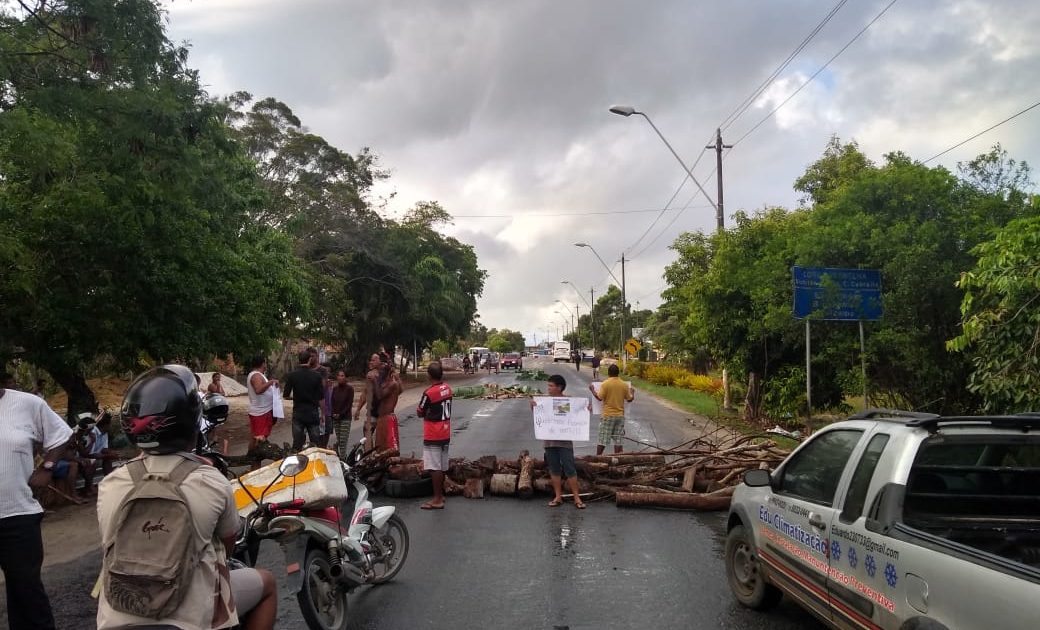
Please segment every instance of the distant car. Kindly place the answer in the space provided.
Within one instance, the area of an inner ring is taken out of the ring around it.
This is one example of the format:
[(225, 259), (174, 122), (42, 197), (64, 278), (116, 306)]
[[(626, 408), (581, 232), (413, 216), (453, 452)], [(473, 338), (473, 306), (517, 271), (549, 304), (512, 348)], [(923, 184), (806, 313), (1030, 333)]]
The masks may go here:
[(512, 368), (518, 370), (522, 369), (522, 359), (519, 353), (505, 353), (502, 358), (500, 365), (501, 369)]

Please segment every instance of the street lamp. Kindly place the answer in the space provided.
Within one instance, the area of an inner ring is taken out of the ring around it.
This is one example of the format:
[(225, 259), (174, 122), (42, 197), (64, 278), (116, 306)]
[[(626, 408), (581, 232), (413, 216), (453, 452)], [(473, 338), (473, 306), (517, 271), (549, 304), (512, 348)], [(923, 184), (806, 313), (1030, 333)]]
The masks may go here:
[[(589, 310), (591, 338), (592, 347), (594, 354), (596, 351), (595, 327), (594, 316), (594, 309), (592, 303), (584, 298), (583, 294), (579, 291), (575, 285), (568, 280), (563, 280), (560, 284), (566, 284), (570, 286), (588, 306)], [(593, 298), (593, 290), (590, 286), (590, 298)]]
[(622, 296), (621, 328), (619, 356), (622, 356), (624, 362), (624, 348), (627, 326), (627, 304), (625, 282), (625, 262), (624, 253), (621, 254), (622, 279), (619, 281), (610, 268), (594, 248), (589, 244), (583, 242), (579, 242), (574, 245), (580, 247), (589, 248), (614, 280), (620, 285)]
[(637, 111), (634, 107), (627, 105), (614, 105), (608, 109), (612, 113), (626, 117), (629, 117), (634, 114), (642, 116), (650, 125), (680, 164), (686, 173), (713, 207), (716, 209), (717, 229), (721, 233), (724, 229), (724, 219), (721, 205), (715, 202), (701, 184), (694, 176), (691, 170), (686, 164), (649, 117), (648, 115), (643, 112)]
[[(579, 307), (577, 303), (574, 308), (574, 313), (571, 317), (572, 328), (575, 332), (578, 339), (578, 345), (580, 345), (580, 317), (578, 309)], [(570, 307), (561, 300), (557, 299), (555, 302), (560, 303), (569, 313)], [(577, 316), (577, 322), (575, 319)]]
[(554, 310), (554, 313), (560, 317), (563, 322), (565, 336), (570, 333), (568, 329), (569, 323), (566, 317), (557, 310)]

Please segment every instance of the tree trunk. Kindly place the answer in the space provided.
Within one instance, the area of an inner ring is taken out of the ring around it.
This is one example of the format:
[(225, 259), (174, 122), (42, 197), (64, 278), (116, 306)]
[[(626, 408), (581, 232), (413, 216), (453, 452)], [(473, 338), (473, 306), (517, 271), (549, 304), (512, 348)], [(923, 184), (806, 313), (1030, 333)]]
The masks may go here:
[(510, 474), (495, 474), (491, 477), (490, 488), (491, 494), (502, 496), (516, 496), (517, 490), (518, 476)]
[(592, 455), (586, 456), (582, 459), (587, 462), (596, 463), (605, 463), (612, 466), (642, 464), (666, 464), (665, 456), (661, 454), (618, 454), (616, 455)]
[(56, 382), (65, 390), (68, 400), (68, 406), (66, 418), (70, 425), (75, 425), (77, 414), (84, 412), (96, 413), (98, 409), (98, 404), (95, 396), (86, 381), (83, 374), (79, 371), (65, 366), (49, 366), (43, 363), (43, 366)]
[(676, 509), (704, 511), (716, 511), (728, 509), (730, 505), (733, 488), (729, 487), (714, 493), (704, 494), (673, 494), (649, 493), (617, 492), (615, 498), (617, 507), (656, 507)]
[(528, 498), (532, 496), (534, 491), (532, 478), (533, 462), (532, 458), (528, 455), (524, 455), (521, 459), (520, 472), (517, 485), (517, 491), (520, 497), (524, 498)]
[(474, 499), (480, 499), (484, 498), (484, 487), (485, 483), (483, 478), (470, 478), (466, 480), (463, 494), (465, 498)]
[(762, 409), (763, 399), (760, 380), (757, 374), (753, 372), (749, 374), (749, 382), (745, 401), (744, 416), (744, 421), (757, 424), (762, 416)]

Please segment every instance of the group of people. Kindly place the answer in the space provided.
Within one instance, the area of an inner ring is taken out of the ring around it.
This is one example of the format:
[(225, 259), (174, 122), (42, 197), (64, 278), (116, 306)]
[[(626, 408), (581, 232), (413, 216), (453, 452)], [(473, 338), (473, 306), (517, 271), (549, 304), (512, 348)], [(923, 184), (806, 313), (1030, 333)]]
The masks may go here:
[(300, 450), (307, 444), (324, 448), (328, 446), (332, 433), (336, 434), (336, 447), (341, 457), (346, 455), (351, 419), (359, 421), (363, 409), (367, 408), (363, 429), (364, 435), (375, 448), (398, 448), (398, 421), (394, 411), (403, 387), (387, 353), (382, 352), (371, 355), (363, 389), (355, 402), (355, 391), (344, 370), (338, 370), (332, 380), (328, 368), (320, 364), (317, 350), (311, 347), (298, 353), (298, 366), (286, 376), (283, 391), (279, 380), (267, 377), (267, 361), (261, 355), (250, 361), (247, 382), (249, 405), (247, 412), (251, 434), (250, 451), (262, 456), (274, 426), (281, 417), (281, 398), (293, 400), (291, 423), (293, 450)]

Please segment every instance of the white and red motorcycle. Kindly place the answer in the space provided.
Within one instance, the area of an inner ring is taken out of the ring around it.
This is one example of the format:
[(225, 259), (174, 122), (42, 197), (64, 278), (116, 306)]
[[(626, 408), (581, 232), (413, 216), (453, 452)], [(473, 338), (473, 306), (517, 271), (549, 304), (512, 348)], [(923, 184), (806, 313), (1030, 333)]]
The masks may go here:
[[(263, 495), (254, 498), (257, 508), (251, 513), (236, 545), (234, 559), (250, 566), (255, 565), (261, 539), (276, 540), (285, 553), (289, 589), (296, 594), (304, 619), (311, 630), (346, 630), (348, 620), (348, 594), (361, 585), (384, 583), (394, 578), (405, 562), (409, 547), (408, 530), (393, 506), (373, 507), (367, 486), (353, 473), (365, 439), (355, 446), (341, 466), (348, 489), (348, 499), (344, 507), (351, 510), (350, 523), (344, 524), (340, 507), (308, 508), (304, 499), (264, 504)], [(279, 465), (280, 477), (294, 477), (307, 468), (306, 455), (298, 454), (285, 457)]]

